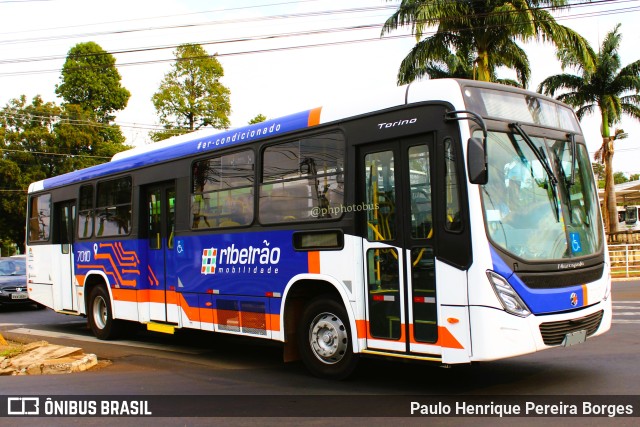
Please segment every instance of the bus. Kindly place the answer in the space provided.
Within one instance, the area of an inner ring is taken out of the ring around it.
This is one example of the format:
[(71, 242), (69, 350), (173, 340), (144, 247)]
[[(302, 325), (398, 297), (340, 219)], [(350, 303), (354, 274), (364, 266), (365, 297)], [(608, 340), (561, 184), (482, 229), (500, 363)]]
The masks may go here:
[(622, 207), (620, 206), (617, 207), (618, 215), (618, 230), (621, 231), (623, 230), (634, 231), (640, 230), (640, 223), (638, 220), (638, 205), (626, 205)]
[(608, 331), (611, 324), (611, 278), (597, 193), (583, 134), (573, 110), (553, 99), (512, 87), (474, 81), (445, 79), (421, 82), (388, 91), (375, 91), (337, 103), (231, 130), (191, 133), (170, 141), (118, 153), (110, 162), (32, 183), (28, 191), (27, 245), (29, 298), (60, 313), (83, 316), (99, 339), (114, 339), (136, 321), (150, 330), (171, 333), (183, 328), (254, 337), (283, 343), (284, 362), (301, 360), (313, 375), (336, 379), (348, 377), (362, 356), (407, 359), (450, 365), (496, 360), (579, 343)]

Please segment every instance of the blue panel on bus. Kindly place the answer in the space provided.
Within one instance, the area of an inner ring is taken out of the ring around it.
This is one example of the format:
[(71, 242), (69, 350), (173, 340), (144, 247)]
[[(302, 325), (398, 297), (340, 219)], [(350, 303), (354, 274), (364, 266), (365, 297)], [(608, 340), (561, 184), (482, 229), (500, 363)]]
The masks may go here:
[(301, 129), (317, 124), (319, 120), (318, 109), (314, 109), (267, 121), (203, 137), (197, 138), (171, 146), (98, 165), (93, 167), (46, 179), (43, 182), (44, 190), (64, 185), (104, 176), (111, 174), (129, 171), (133, 169), (212, 150), (223, 147), (246, 143)]
[(308, 272), (308, 253), (294, 250), (292, 244), (292, 231), (272, 231), (266, 232), (193, 236), (178, 238), (177, 273), (183, 283), (183, 292), (191, 292), (264, 297), (269, 294), (282, 293), (286, 285), (294, 275)]
[(583, 287), (579, 285), (569, 287), (545, 289), (531, 289), (512, 271), (492, 247), (491, 252), (494, 271), (504, 277), (518, 294), (528, 307), (533, 314), (546, 314), (565, 311), (583, 307), (585, 304)]
[[(111, 288), (127, 291), (161, 291), (165, 290), (192, 295), (184, 301), (191, 307), (210, 308), (212, 298), (196, 298), (196, 294), (216, 297), (229, 296), (272, 298), (278, 303), (269, 303), (264, 306), (268, 312), (279, 313), (281, 298), (287, 284), (295, 275), (309, 272), (309, 256), (307, 252), (301, 252), (293, 250), (293, 231), (270, 231), (266, 232), (249, 232), (230, 234), (205, 234), (193, 236), (183, 236), (176, 238), (173, 249), (151, 250), (147, 240), (79, 241), (74, 244), (74, 269), (79, 282), (83, 283), (87, 273), (97, 271), (105, 275)], [(153, 298), (150, 294), (126, 294), (119, 292), (122, 297), (132, 301), (142, 302)], [(162, 265), (162, 259), (154, 255), (166, 253), (166, 265)]]

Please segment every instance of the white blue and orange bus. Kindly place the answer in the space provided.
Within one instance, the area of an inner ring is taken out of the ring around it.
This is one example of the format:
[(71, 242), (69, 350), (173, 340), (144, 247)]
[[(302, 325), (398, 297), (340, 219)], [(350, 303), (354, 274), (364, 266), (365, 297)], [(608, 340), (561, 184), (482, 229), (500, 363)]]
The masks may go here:
[(192, 133), (164, 143), (119, 152), (110, 162), (30, 184), (27, 221), (28, 297), (56, 311), (86, 317), (94, 334), (101, 339), (115, 338), (131, 321), (146, 324), (148, 329), (172, 333), (180, 327), (283, 341), (285, 361), (301, 359), (313, 374), (333, 378), (346, 377), (363, 355), (393, 357), (453, 364), (495, 360), (578, 343), (609, 330), (611, 322), (611, 279), (597, 193), (583, 135), (573, 110), (552, 99), (512, 87), (461, 80), (434, 80), (394, 89), (388, 94), (369, 92), (367, 101), (355, 99), (232, 130)]

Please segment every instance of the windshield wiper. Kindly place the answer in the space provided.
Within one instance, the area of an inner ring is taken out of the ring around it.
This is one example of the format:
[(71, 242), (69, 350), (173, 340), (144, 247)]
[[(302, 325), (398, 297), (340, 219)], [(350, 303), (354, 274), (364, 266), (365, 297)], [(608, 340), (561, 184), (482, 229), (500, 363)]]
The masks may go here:
[(577, 147), (575, 138), (575, 134), (571, 133), (567, 135), (570, 141), (571, 157), (571, 161), (570, 178), (567, 184), (569, 188), (575, 184), (575, 172), (576, 168), (575, 167), (577, 151)]
[(570, 175), (568, 180), (565, 179), (567, 190), (567, 194), (569, 213), (569, 221), (573, 223), (573, 212), (571, 196), (571, 189), (575, 184), (575, 166), (577, 151), (576, 141), (575, 138), (575, 134), (570, 133), (566, 135), (569, 139), (570, 145), (571, 162)]
[(534, 153), (537, 158), (541, 163), (542, 166), (545, 170), (550, 180), (554, 186), (557, 185), (558, 181), (547, 160), (538, 149), (527, 133), (524, 131), (518, 123), (512, 123), (508, 126), (516, 131), (523, 139)]
[(559, 205), (558, 201), (557, 186), (558, 181), (546, 157), (543, 152), (538, 149), (530, 137), (522, 128), (519, 123), (513, 123), (509, 124), (509, 127), (517, 132), (522, 138), (533, 152), (547, 174), (552, 186), (552, 193), (554, 200), (554, 211), (558, 222), (560, 219)]

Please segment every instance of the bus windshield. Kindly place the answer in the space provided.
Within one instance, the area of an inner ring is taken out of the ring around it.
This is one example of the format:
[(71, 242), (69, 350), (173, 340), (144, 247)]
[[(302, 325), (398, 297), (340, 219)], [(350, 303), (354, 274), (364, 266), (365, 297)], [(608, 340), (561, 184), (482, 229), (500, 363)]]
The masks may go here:
[[(602, 244), (602, 233), (599, 226), (599, 211), (597, 205), (597, 197), (586, 147), (569, 137), (565, 140), (554, 140), (538, 137), (531, 137), (523, 133), (489, 132), (487, 152), (489, 175), (488, 183), (482, 187), (483, 210), (488, 234), (493, 243), (510, 254), (525, 261), (539, 262), (587, 256), (599, 252)], [(538, 153), (533, 152), (534, 146)]]

